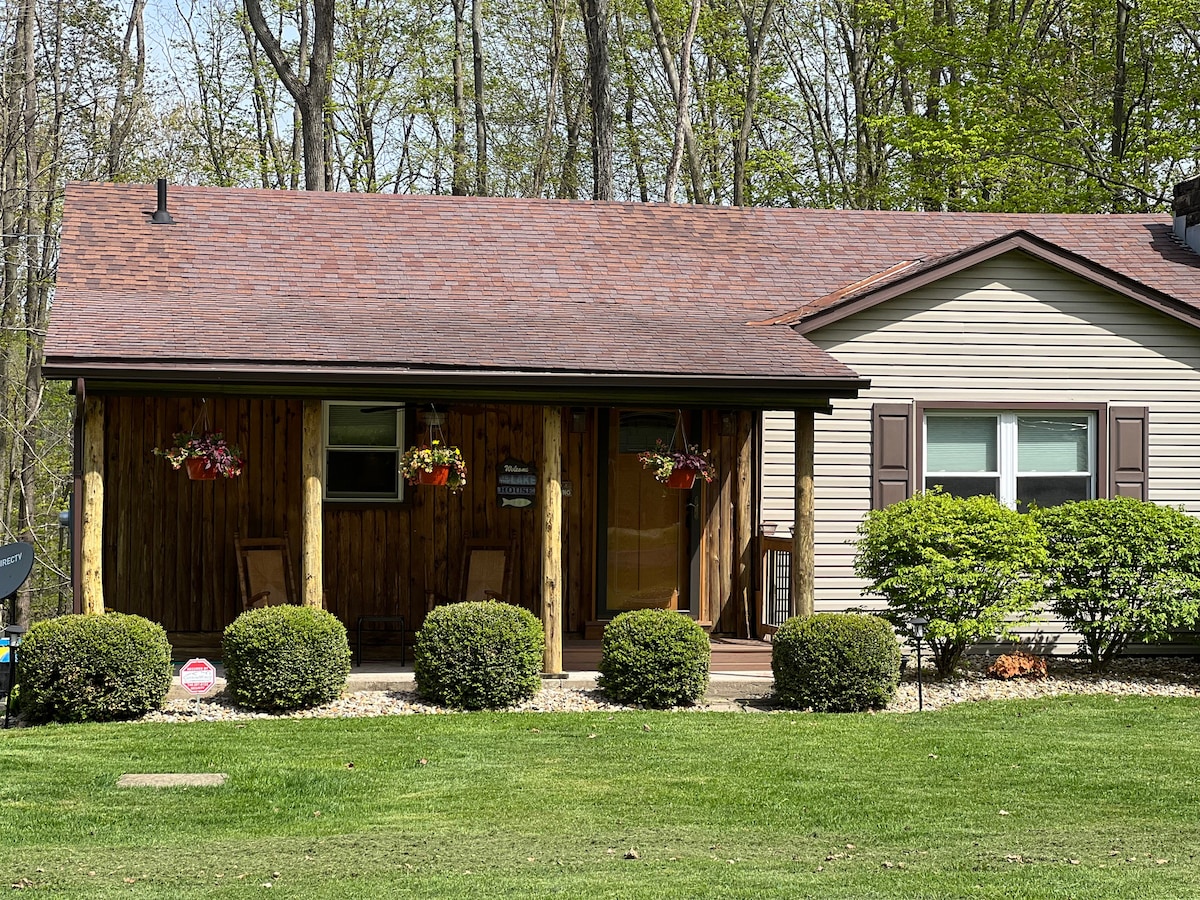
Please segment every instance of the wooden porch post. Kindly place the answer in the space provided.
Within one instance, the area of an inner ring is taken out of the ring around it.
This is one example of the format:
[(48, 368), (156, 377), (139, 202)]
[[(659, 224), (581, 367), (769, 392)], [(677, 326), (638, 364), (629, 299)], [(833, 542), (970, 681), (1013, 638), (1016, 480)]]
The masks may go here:
[(735, 587), (741, 607), (746, 638), (753, 637), (755, 626), (751, 623), (752, 610), (755, 606), (752, 576), (753, 568), (754, 522), (752, 479), (752, 449), (754, 417), (748, 412), (742, 411), (737, 414), (736, 426), (737, 456), (737, 472), (735, 520), (735, 536), (736, 570)]
[(791, 574), (792, 614), (810, 616), (814, 611), (815, 546), (814, 523), (814, 410), (798, 408), (795, 412), (795, 500)]
[(302, 597), (304, 606), (321, 609), (324, 605), (323, 586), (323, 534), (322, 511), (323, 479), (322, 452), (322, 405), (320, 400), (305, 399), (303, 403), (302, 422)]
[(83, 490), (82, 531), (79, 549), (81, 578), (82, 612), (90, 614), (104, 614), (102, 573), (103, 531), (104, 406), (102, 397), (87, 397), (84, 407), (83, 442)]
[(544, 674), (554, 676), (562, 674), (562, 597), (561, 592), (562, 570), (562, 500), (561, 477), (561, 410), (557, 407), (543, 407), (543, 450), (541, 464), (544, 487), (542, 501), (542, 617), (545, 635)]

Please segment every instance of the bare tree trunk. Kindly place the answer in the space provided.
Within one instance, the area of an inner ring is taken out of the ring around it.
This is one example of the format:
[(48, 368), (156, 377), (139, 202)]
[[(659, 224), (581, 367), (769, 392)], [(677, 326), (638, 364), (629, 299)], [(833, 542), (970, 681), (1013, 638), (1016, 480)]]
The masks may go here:
[(262, 187), (267, 188), (282, 186), (286, 182), (288, 169), (275, 127), (274, 106), (271, 93), (263, 79), (257, 52), (257, 46), (253, 33), (245, 19), (240, 19), (239, 25), (246, 44), (248, 61), (254, 85), (253, 98), (260, 180)]
[(568, 86), (566, 77), (563, 81), (563, 105), (566, 121), (566, 145), (563, 157), (561, 173), (557, 195), (558, 199), (579, 199), (578, 163), (579, 151), (579, 138), (584, 107), (588, 91), (581, 91), (576, 104), (572, 109), (571, 99), (567, 94)]
[[(144, 89), (146, 55), (144, 25), (145, 0), (134, 0), (124, 35), (124, 43), (121, 49), (114, 105), (110, 122), (107, 156), (107, 175), (110, 180), (117, 180), (124, 175), (124, 147), (132, 129)], [(136, 56), (131, 59), (131, 46), (136, 40)], [(132, 86), (128, 82), (132, 76)]]
[(484, 62), (482, 42), (483, 35), (482, 0), (472, 0), (472, 39), (475, 129), (476, 135), (476, 195), (487, 196), (488, 192), (487, 161), (487, 129), (485, 104)]
[[(685, 127), (690, 129), (689, 99), (690, 86), (692, 45), (698, 24), (701, 5), (701, 0), (692, 0), (690, 19), (681, 45), (679, 75), (679, 90), (677, 95), (675, 129), (672, 154), (666, 175), (664, 201), (670, 203), (674, 201), (675, 185), (683, 155)], [(653, 5), (654, 0), (647, 0), (648, 5)]]
[(613, 120), (610, 83), (608, 25), (608, 0), (580, 0), (587, 46), (587, 66), (592, 118), (593, 197), (598, 200), (612, 200), (614, 196), (613, 142)]
[(548, 0), (547, 4), (551, 15), (551, 43), (549, 57), (549, 82), (547, 90), (547, 104), (542, 137), (539, 143), (533, 175), (531, 195), (535, 197), (541, 196), (549, 166), (551, 147), (556, 119), (560, 72), (560, 68), (563, 62), (563, 21), (565, 17), (565, 11), (560, 4), (560, 0)]
[(465, 47), (465, 0), (452, 0), (454, 19), (454, 50), (452, 62), (454, 102), (452, 148), (452, 195), (463, 196), (468, 194), (466, 162), (466, 139), (465, 130), (466, 110), (464, 65)]
[(767, 41), (773, 25), (775, 0), (767, 0), (760, 21), (755, 26), (751, 8), (743, 6), (742, 13), (749, 59), (745, 99), (739, 132), (735, 145), (734, 163), (733, 202), (735, 206), (745, 206), (746, 169), (748, 160), (749, 144), (761, 75), (761, 63)]
[[(326, 111), (331, 102), (331, 86), (330, 71), (333, 61), (335, 14), (335, 0), (313, 0), (311, 43), (305, 39), (303, 49), (307, 54), (307, 65), (301, 62), (300, 71), (306, 71), (307, 79), (302, 81), (264, 17), (260, 0), (242, 0), (256, 38), (271, 62), (285, 88), (295, 101), (301, 120), (305, 186), (306, 190), (318, 191), (330, 188), (326, 159)], [(302, 22), (307, 20), (308, 0), (301, 4)]]
[(614, 20), (617, 33), (618, 45), (622, 57), (624, 77), (625, 97), (625, 124), (641, 202), (649, 203), (648, 181), (645, 169), (645, 163), (635, 122), (635, 108), (636, 84), (628, 50), (628, 43), (625, 36), (619, 5), (614, 8)]
[[(682, 97), (680, 78), (675, 66), (671, 47), (667, 41), (657, 6), (656, 0), (645, 0), (650, 27), (677, 109)], [(683, 123), (683, 132), (689, 166), (693, 200), (698, 203), (704, 203), (707, 198), (699, 151), (689, 116)]]

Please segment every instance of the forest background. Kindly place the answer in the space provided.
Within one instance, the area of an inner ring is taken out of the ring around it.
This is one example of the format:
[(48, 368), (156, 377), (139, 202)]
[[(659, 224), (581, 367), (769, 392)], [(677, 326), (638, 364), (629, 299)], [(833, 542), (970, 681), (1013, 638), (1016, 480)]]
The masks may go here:
[(152, 181), (282, 189), (436, 193), (830, 208), (1117, 213), (1166, 209), (1173, 183), (1200, 172), (1200, 0), (127, 0), (7, 0), (3, 7), (2, 160), (3, 309), (0, 313), (0, 542), (33, 542), (40, 564), (4, 618), (22, 622), (70, 610), (69, 553), (60, 515), (69, 508), (73, 401), (65, 384), (41, 378), (42, 343), (52, 303), (62, 189), (67, 180)]

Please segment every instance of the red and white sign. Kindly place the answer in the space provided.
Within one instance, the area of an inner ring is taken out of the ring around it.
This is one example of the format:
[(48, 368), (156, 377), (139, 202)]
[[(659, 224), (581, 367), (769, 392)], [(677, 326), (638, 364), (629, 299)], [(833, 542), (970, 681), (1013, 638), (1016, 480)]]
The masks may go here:
[(216, 679), (216, 669), (207, 659), (193, 658), (186, 662), (180, 669), (180, 683), (184, 689), (193, 694), (202, 694), (212, 689)]

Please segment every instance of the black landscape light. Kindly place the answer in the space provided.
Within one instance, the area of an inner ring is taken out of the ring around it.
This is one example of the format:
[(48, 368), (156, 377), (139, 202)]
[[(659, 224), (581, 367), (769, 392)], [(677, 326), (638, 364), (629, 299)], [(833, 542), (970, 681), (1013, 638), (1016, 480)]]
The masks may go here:
[(4, 628), (3, 634), (7, 641), (8, 653), (8, 670), (4, 693), (6, 698), (4, 725), (5, 730), (9, 727), (10, 713), (12, 702), (12, 693), (16, 685), (16, 665), (17, 649), (26, 630), (25, 626), (10, 624)]
[(922, 669), (921, 646), (929, 620), (921, 615), (909, 620), (909, 626), (916, 644), (917, 656), (918, 707), (919, 711), (923, 711)]

